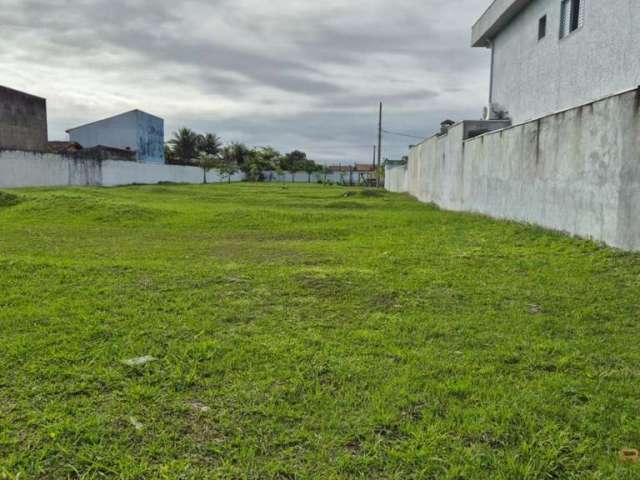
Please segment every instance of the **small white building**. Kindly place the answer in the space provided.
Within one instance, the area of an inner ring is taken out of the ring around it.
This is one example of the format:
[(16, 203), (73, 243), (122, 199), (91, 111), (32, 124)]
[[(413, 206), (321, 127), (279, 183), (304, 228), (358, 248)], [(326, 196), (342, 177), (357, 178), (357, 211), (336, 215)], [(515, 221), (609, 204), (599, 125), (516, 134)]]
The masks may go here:
[(138, 110), (134, 110), (122, 114), (67, 130), (70, 142), (76, 142), (84, 148), (102, 146), (134, 151), (139, 162), (165, 164), (164, 151), (164, 120), (160, 118)]
[(495, 0), (473, 27), (472, 44), (476, 47), (487, 47), (492, 49), (490, 102), (493, 106), (494, 116), (506, 111), (514, 123), (520, 123), (562, 110), (588, 103), (606, 96), (636, 87), (640, 84), (640, 0)]

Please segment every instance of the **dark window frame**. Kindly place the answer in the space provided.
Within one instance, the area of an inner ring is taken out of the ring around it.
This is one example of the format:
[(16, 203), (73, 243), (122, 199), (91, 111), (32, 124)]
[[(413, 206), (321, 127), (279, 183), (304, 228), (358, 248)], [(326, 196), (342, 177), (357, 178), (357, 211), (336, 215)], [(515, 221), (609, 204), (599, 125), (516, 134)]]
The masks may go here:
[(545, 38), (547, 33), (547, 16), (546, 14), (539, 19), (538, 30), (538, 39), (539, 41)]
[(583, 26), (585, 12), (584, 11), (586, 0), (561, 0), (560, 39), (566, 38), (578, 30)]
[(579, 24), (581, 5), (581, 0), (572, 0), (571, 11), (570, 27), (569, 32), (573, 32), (579, 28)]

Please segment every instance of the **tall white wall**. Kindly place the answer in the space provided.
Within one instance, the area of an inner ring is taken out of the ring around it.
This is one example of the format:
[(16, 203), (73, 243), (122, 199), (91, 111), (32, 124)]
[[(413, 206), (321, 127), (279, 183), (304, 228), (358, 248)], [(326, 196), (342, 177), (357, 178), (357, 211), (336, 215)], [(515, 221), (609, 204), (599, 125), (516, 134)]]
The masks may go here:
[[(18, 151), (0, 151), (0, 188), (11, 188), (41, 186), (112, 186), (136, 184), (154, 184), (162, 182), (199, 184), (204, 180), (203, 169), (196, 167), (168, 165), (110, 160), (103, 161), (71, 158), (66, 156)], [(207, 172), (207, 182), (212, 183), (226, 182), (228, 178), (222, 178), (216, 170)], [(241, 181), (245, 177), (241, 172), (232, 177), (233, 182)]]
[(408, 191), (408, 186), (407, 165), (387, 165), (385, 168), (385, 189), (392, 192), (404, 193)]
[(196, 184), (203, 183), (203, 169), (195, 167), (128, 162), (108, 160), (102, 162), (102, 186), (113, 186), (131, 184), (151, 184), (163, 182), (186, 183)]
[[(492, 99), (508, 109), (515, 123), (520, 123), (595, 100), (615, 92), (620, 92), (638, 86), (640, 82), (640, 0), (588, 0), (584, 1), (585, 15), (584, 26), (563, 39), (559, 39), (561, 0), (534, 0), (500, 32), (493, 41), (494, 60)], [(538, 21), (543, 15), (547, 15), (547, 36), (538, 42)]]
[(423, 202), (432, 202), (448, 210), (477, 212), (499, 218), (528, 222), (561, 231), (606, 242), (610, 245), (630, 250), (640, 250), (640, 165), (640, 91), (632, 91), (567, 111), (463, 141), (461, 124), (453, 127), (448, 135), (431, 138), (411, 149), (407, 171), (408, 192)]
[(82, 159), (78, 160), (60, 155), (35, 153), (20, 151), (0, 151), (0, 188), (11, 188), (37, 186), (63, 186), (96, 185), (101, 184), (102, 176), (100, 161)]

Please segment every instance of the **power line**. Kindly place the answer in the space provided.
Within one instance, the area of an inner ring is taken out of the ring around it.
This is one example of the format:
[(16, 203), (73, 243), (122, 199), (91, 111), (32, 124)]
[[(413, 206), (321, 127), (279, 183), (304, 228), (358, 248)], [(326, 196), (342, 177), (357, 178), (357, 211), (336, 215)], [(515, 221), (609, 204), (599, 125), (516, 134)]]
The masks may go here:
[(423, 139), (426, 137), (420, 136), (419, 136), (403, 133), (394, 132), (386, 130), (383, 130), (383, 132), (388, 134), (393, 135), (407, 137), (417, 139)]

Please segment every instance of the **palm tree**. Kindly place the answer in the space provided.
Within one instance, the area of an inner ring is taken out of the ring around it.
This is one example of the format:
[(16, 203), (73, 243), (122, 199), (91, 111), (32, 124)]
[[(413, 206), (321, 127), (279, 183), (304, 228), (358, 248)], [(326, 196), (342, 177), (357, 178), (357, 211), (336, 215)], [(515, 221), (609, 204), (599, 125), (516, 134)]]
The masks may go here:
[(253, 152), (245, 145), (241, 143), (235, 142), (229, 145), (225, 146), (222, 150), (222, 156), (226, 164), (234, 164), (242, 168), (246, 166), (250, 162)]
[(200, 136), (192, 130), (188, 128), (182, 128), (177, 132), (175, 132), (173, 137), (169, 142), (172, 148), (173, 153), (175, 157), (185, 163), (191, 163), (194, 159), (198, 158), (198, 148), (200, 144)]
[(165, 162), (168, 164), (173, 164), (175, 161), (175, 155), (173, 151), (173, 149), (169, 144), (165, 144), (164, 146), (164, 150)]
[(220, 138), (215, 134), (208, 133), (200, 137), (199, 151), (208, 155), (214, 156), (216, 157), (220, 155), (222, 148), (223, 144)]

